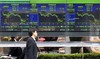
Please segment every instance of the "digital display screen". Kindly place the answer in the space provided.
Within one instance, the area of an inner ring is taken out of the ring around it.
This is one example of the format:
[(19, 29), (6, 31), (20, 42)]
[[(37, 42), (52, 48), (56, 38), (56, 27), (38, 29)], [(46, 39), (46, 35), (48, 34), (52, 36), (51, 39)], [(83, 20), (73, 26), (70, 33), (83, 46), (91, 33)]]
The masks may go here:
[(67, 22), (68, 24), (69, 29), (67, 29), (67, 31), (78, 32), (83, 32), (96, 31), (96, 29), (92, 29), (97, 27), (99, 30), (100, 28), (97, 26), (100, 25), (100, 19), (99, 21), (100, 17), (100, 13), (98, 12), (77, 12), (75, 13), (69, 13), (68, 15), (69, 17), (67, 21), (69, 22)]
[(5, 11), (6, 12), (2, 12), (2, 24), (5, 25), (24, 25), (28, 24), (29, 20), (29, 14), (27, 13), (16, 13)]
[[(2, 15), (1, 20), (1, 26), (0, 31), (28, 31), (28, 29), (34, 27), (38, 25), (36, 25), (37, 23), (33, 20), (37, 20), (38, 19), (34, 19), (34, 15), (35, 16), (37, 15), (33, 14), (32, 15), (28, 13), (23, 12), (25, 13), (18, 12), (14, 12), (4, 11), (0, 14)], [(31, 15), (31, 16), (30, 17), (30, 15)], [(33, 18), (32, 19), (32, 17), (33, 17)]]
[(64, 13), (50, 13), (44, 12), (40, 12), (39, 15), (39, 29), (42, 31), (65, 31), (66, 25), (66, 14)]
[[(23, 31), (28, 31), (29, 28), (36, 27), (40, 30), (38, 31), (47, 31), (51, 32), (55, 31), (60, 32), (87, 32), (91, 31), (90, 28), (96, 25), (99, 25), (100, 13), (99, 15), (100, 11), (100, 4), (0, 4), (0, 31), (20, 31), (25, 32)], [(96, 28), (100, 29), (99, 27)]]
[(12, 5), (10, 4), (0, 4), (0, 11), (12, 11)]
[(20, 11), (24, 11), (22, 12), (26, 11), (30, 11), (31, 9), (31, 4), (19, 4), (18, 7), (19, 12)]

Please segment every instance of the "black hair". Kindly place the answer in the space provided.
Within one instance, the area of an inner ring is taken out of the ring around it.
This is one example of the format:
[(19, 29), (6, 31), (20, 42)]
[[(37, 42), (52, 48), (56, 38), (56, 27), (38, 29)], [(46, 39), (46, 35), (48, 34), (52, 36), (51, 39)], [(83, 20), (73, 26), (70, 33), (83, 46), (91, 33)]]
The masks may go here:
[(37, 29), (36, 28), (32, 28), (30, 29), (29, 30), (28, 35), (31, 36), (32, 36), (33, 32), (37, 31)]

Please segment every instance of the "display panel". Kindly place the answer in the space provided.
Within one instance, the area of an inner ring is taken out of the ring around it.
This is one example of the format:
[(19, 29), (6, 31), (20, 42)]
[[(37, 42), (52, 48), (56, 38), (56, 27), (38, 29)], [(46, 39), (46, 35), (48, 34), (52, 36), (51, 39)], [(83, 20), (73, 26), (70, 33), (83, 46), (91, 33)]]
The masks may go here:
[(27, 13), (16, 13), (5, 11), (3, 12), (2, 13), (2, 17), (3, 15), (2, 20), (2, 24), (5, 25), (21, 25), (28, 24), (29, 20), (29, 14)]
[(19, 11), (23, 11), (24, 12), (32, 10), (31, 9), (31, 4), (19, 4), (18, 7)]
[(50, 8), (48, 4), (37, 4), (38, 10), (38, 12), (45, 11), (47, 12), (51, 10), (48, 9)]
[(68, 31), (77, 32), (86, 32), (93, 31), (97, 31), (97, 29), (100, 29), (99, 27), (100, 23), (100, 19), (99, 21), (100, 17), (100, 16), (99, 12), (78, 12), (74, 13), (70, 13), (66, 16), (68, 16), (68, 21), (67, 19), (68, 23), (67, 21), (69, 29), (67, 29)]
[(64, 13), (52, 13), (44, 12), (40, 12), (39, 15), (39, 27), (40, 31), (65, 31), (66, 25), (66, 14)]
[(24, 12), (20, 13), (22, 12), (14, 12), (4, 11), (0, 14), (2, 15), (1, 20), (1, 29), (0, 27), (1, 30), (0, 31), (28, 31), (29, 27), (30, 28), (38, 26), (34, 24), (36, 24), (37, 23), (33, 21), (38, 19), (35, 18), (34, 20), (34, 16), (38, 16), (34, 14), (24, 13), (26, 12), (22, 13)]
[(0, 8), (1, 10), (0, 11), (12, 11), (12, 5), (10, 4), (0, 4)]
[[(92, 23), (94, 23), (93, 24), (97, 22), (99, 23), (99, 21), (98, 21), (94, 22), (94, 19), (98, 19), (99, 20), (100, 18), (99, 14), (98, 14), (100, 11), (100, 4), (31, 4), (33, 5), (29, 4), (0, 4), (0, 29), (1, 29), (0, 31), (28, 31), (29, 28), (36, 27), (40, 30), (38, 31), (45, 31), (43, 32), (47, 31), (52, 32), (56, 31), (59, 32), (65, 31), (63, 32), (88, 32), (91, 30), (88, 28), (95, 25), (90, 25), (90, 23)], [(89, 19), (93, 19), (93, 21), (91, 22), (89, 21)]]

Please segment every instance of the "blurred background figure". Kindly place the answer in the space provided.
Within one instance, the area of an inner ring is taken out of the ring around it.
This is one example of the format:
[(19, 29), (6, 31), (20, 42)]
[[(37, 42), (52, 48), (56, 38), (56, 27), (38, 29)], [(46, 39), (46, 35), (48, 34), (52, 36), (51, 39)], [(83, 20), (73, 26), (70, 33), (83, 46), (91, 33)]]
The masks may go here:
[[(22, 48), (20, 47), (10, 47), (10, 49), (8, 55), (9, 56), (14, 57), (18, 57), (15, 59), (19, 59), (19, 58), (22, 53)], [(10, 41), (18, 42), (21, 41), (22, 37), (21, 39), (21, 36), (15, 36), (17, 37), (12, 37), (12, 39)]]
[(46, 39), (43, 37), (41, 37), (37, 40), (40, 42), (44, 42)]
[[(0, 55), (8, 55), (9, 49), (9, 47), (0, 47)], [(4, 36), (0, 38), (1, 40), (0, 41), (2, 42), (6, 41), (4, 42), (11, 40), (11, 37), (7, 36)]]

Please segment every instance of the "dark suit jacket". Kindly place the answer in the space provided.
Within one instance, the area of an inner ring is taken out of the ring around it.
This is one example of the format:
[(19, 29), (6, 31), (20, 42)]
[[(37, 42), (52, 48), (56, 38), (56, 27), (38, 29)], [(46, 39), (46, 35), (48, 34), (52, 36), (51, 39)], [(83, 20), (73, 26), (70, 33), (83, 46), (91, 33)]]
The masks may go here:
[(35, 41), (32, 37), (29, 37), (27, 41), (25, 52), (25, 56), (24, 59), (37, 59), (37, 54), (38, 50), (37, 45)]
[(22, 51), (21, 47), (10, 47), (10, 51), (9, 51), (8, 55), (10, 55), (14, 57), (18, 57), (16, 58), (18, 59), (22, 53)]

